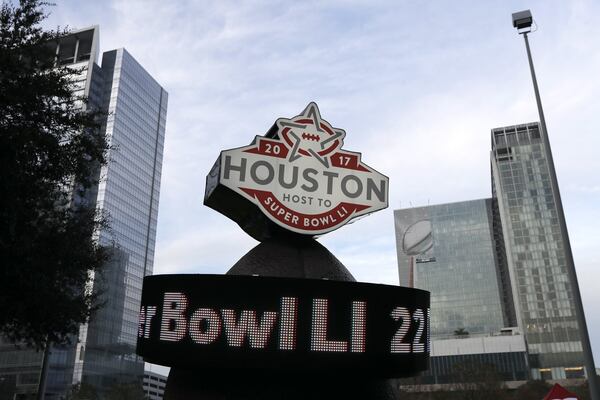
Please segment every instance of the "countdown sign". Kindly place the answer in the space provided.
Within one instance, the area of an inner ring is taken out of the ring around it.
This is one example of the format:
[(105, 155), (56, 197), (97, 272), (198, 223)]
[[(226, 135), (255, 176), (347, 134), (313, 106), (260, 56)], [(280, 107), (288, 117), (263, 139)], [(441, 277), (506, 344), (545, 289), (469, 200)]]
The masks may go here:
[(430, 348), (429, 335), (429, 292), (417, 289), (377, 284), (304, 279), (222, 275), (158, 275), (145, 277), (139, 324), (137, 352), (148, 362), (191, 369), (277, 369), (284, 368), (296, 371), (316, 372), (320, 370), (341, 370), (381, 376), (410, 376), (427, 368)]
[[(360, 154), (341, 149), (346, 133), (341, 129), (333, 127), (321, 117), (318, 106), (311, 102), (301, 114), (290, 119), (279, 118), (266, 136), (257, 136), (249, 146), (223, 151), (207, 179), (205, 204), (224, 214), (238, 223), (248, 233), (261, 241), (266, 235), (264, 225), (257, 224), (254, 214), (258, 211), (272, 223), (285, 230), (309, 236), (317, 236), (340, 227), (357, 217), (388, 207), (388, 178), (363, 163)], [(247, 209), (245, 203), (253, 204), (253, 209)], [(227, 194), (220, 194), (224, 189), (228, 189)]]

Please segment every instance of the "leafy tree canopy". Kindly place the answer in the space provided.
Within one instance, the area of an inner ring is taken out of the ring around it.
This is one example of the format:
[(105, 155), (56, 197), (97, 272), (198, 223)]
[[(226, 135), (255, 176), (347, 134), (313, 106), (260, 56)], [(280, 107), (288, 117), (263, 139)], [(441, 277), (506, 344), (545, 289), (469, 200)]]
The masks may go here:
[(469, 334), (469, 332), (464, 329), (466, 328), (460, 328), (454, 331), (454, 333), (455, 336), (468, 336)]
[(66, 396), (66, 400), (100, 400), (100, 397), (96, 389), (92, 386), (88, 384), (84, 383), (74, 384), (73, 386)]
[(114, 385), (108, 390), (107, 397), (106, 395), (107, 400), (142, 400), (146, 399), (144, 392), (141, 385), (131, 383), (133, 384), (120, 384)]
[(106, 224), (106, 220), (96, 212), (93, 196), (100, 166), (106, 162), (107, 141), (99, 129), (100, 115), (84, 105), (86, 100), (73, 96), (73, 69), (56, 66), (54, 58), (57, 41), (67, 31), (46, 31), (39, 24), (47, 17), (42, 8), (47, 4), (36, 0), (21, 0), (18, 5), (3, 1), (0, 14), (0, 336), (41, 348), (48, 340), (57, 343), (65, 342), (69, 334), (77, 332), (79, 324), (86, 321), (95, 304), (95, 297), (86, 287), (91, 278), (90, 272), (99, 269), (106, 257), (106, 253), (93, 238), (93, 233)]
[[(98, 390), (92, 385), (85, 383), (80, 383), (73, 386), (67, 395), (65, 400), (146, 400), (147, 398), (144, 393), (141, 383), (116, 383), (101, 391)], [(103, 395), (100, 394), (102, 391)]]

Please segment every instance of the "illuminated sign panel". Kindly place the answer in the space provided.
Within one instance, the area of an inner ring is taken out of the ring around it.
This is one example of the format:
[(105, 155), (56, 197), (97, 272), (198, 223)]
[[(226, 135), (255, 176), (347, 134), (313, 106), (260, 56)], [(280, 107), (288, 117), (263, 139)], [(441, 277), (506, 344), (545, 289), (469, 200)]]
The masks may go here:
[[(277, 370), (310, 374), (337, 372), (385, 377), (412, 376), (428, 367), (429, 351), (429, 293), (418, 289), (356, 282), (239, 275), (158, 275), (145, 277), (139, 318), (137, 352), (146, 361), (188, 371)], [(207, 177), (204, 204), (232, 219), (247, 233), (262, 243), (263, 249), (283, 249), (279, 257), (249, 257), (242, 269), (250, 273), (265, 266), (282, 269), (297, 277), (293, 267), (313, 260), (318, 267), (346, 271), (326, 250), (319, 250), (313, 238), (338, 228), (355, 218), (388, 207), (389, 179), (363, 163), (360, 154), (342, 149), (346, 133), (323, 120), (316, 104), (311, 102), (300, 115), (292, 118), (280, 118), (264, 136), (257, 136), (249, 146), (222, 151)], [(316, 254), (324, 256), (317, 261), (311, 257)]]
[[(252, 214), (251, 210), (245, 211), (245, 201), (253, 204), (270, 222), (286, 230), (304, 235), (317, 236), (341, 227), (354, 218), (386, 208), (388, 204), (388, 178), (363, 163), (360, 154), (341, 149), (346, 132), (332, 126), (322, 118), (316, 104), (311, 102), (301, 114), (291, 119), (279, 118), (267, 136), (257, 136), (251, 145), (222, 152), (207, 179), (205, 204), (221, 212), (236, 221), (250, 234), (261, 241), (263, 232), (257, 232), (248, 227), (245, 214)], [(219, 197), (219, 186), (236, 194)], [(226, 205), (222, 201), (237, 204)]]
[(147, 362), (192, 369), (215, 368), (288, 368), (292, 370), (316, 371), (335, 368), (382, 376), (409, 376), (427, 368), (429, 349), (429, 293), (421, 290), (386, 285), (318, 280), (243, 276), (201, 275), (166, 275), (145, 277), (138, 333), (138, 352)]

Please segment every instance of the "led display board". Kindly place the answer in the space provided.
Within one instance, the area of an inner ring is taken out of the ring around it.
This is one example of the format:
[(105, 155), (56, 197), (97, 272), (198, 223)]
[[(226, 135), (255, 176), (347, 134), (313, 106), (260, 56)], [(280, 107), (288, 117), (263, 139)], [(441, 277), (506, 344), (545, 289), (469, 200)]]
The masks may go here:
[(384, 377), (410, 376), (427, 368), (429, 352), (429, 293), (418, 289), (386, 285), (322, 280), (224, 275), (159, 275), (145, 277), (138, 332), (138, 352), (147, 362), (189, 369), (283, 369), (294, 371), (340, 370)]

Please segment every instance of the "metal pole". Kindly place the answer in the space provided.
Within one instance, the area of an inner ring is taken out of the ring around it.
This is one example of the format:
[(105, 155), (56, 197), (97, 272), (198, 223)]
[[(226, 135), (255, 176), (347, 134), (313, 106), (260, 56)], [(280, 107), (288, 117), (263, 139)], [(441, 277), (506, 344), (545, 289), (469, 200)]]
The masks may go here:
[(48, 365), (50, 353), (50, 349), (51, 345), (49, 341), (46, 341), (46, 344), (44, 350), (42, 365), (38, 387), (38, 390), (36, 400), (44, 400), (45, 398), (46, 385), (48, 369)]
[(542, 131), (542, 137), (543, 143), (547, 150), (547, 155), (552, 186), (552, 192), (556, 205), (560, 230), (564, 239), (565, 257), (568, 273), (570, 277), (577, 316), (583, 349), (585, 368), (588, 379), (590, 394), (592, 400), (600, 400), (600, 390), (596, 376), (595, 366), (584, 311), (576, 273), (574, 265), (574, 261), (566, 224), (558, 183), (543, 110), (533, 63), (527, 33), (523, 33), (532, 79)]

